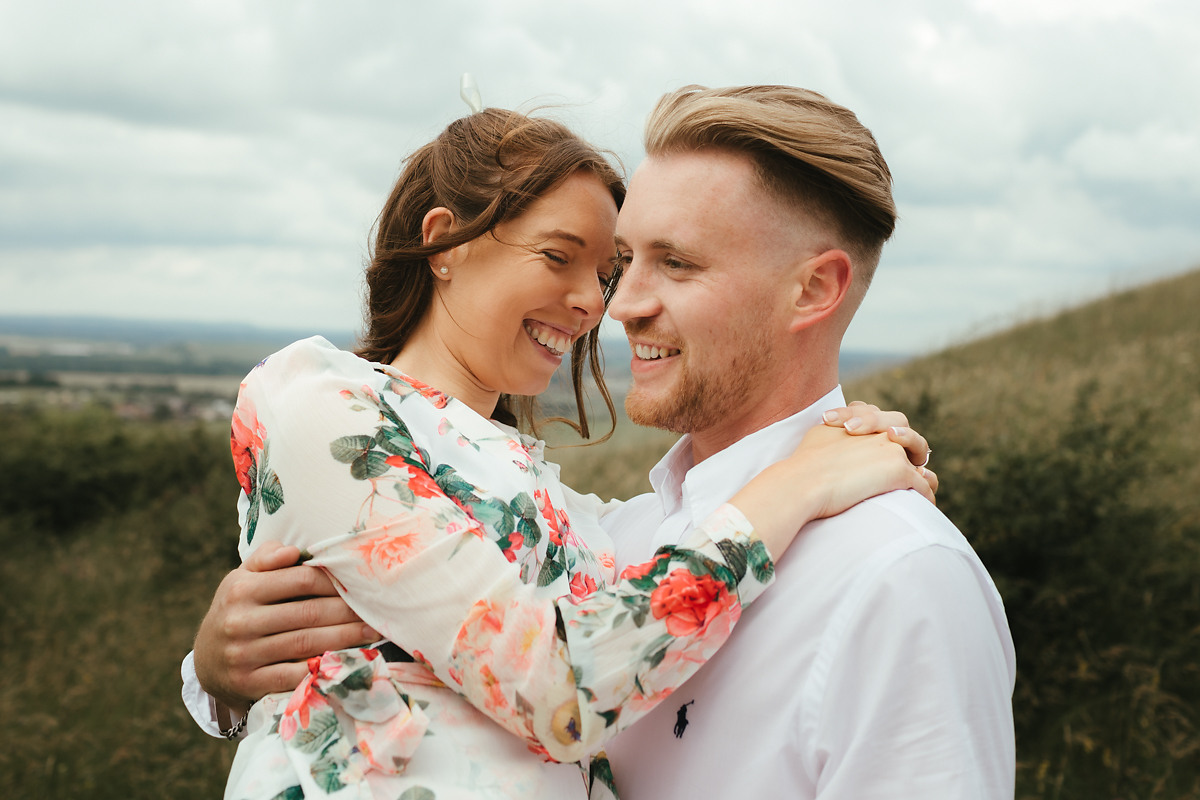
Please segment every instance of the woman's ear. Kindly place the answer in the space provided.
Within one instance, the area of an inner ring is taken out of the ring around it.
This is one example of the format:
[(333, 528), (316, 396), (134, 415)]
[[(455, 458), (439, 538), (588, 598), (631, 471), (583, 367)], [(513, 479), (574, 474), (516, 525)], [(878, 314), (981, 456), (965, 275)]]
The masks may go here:
[(847, 297), (853, 278), (853, 269), (851, 259), (845, 251), (838, 249), (830, 249), (810, 258), (800, 265), (794, 276), (790, 331), (796, 332), (830, 316), (839, 309)]
[[(423, 243), (427, 245), (433, 243), (450, 232), (453, 228), (455, 220), (453, 212), (444, 207), (436, 207), (427, 212), (422, 221), (422, 233)], [(455, 259), (454, 254), (458, 247), (436, 254), (429, 258), (429, 263), (435, 278), (446, 280), (450, 278), (450, 266)]]

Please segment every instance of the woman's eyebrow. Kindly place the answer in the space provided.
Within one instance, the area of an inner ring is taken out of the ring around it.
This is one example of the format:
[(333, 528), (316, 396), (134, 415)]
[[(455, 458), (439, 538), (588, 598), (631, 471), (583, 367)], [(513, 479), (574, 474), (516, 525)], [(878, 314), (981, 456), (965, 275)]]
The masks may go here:
[(538, 239), (541, 241), (552, 239), (559, 239), (569, 241), (583, 248), (587, 247), (586, 241), (581, 237), (573, 233), (560, 229), (556, 229), (551, 231), (538, 234)]

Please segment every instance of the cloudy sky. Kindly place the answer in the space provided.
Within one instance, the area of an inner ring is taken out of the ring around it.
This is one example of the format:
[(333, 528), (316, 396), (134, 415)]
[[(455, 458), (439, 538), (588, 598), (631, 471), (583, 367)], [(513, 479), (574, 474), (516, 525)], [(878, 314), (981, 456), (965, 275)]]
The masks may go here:
[(405, 155), (468, 110), (457, 95), (461, 72), (472, 72), (488, 105), (526, 108), (542, 103), (632, 169), (640, 162), (640, 126), (658, 94), (686, 84), (790, 83), (815, 89), (852, 108), (875, 133), (892, 168), (902, 220), (847, 343), (848, 348), (920, 352), (1145, 280), (1200, 266), (1200, 4), (1190, 0), (763, 0), (675, 0), (479, 0), (306, 2), (302, 0), (123, 2), (0, 0), (0, 314), (61, 314), (228, 322), (328, 331), (357, 329), (360, 305), (360, 276), (371, 225)]

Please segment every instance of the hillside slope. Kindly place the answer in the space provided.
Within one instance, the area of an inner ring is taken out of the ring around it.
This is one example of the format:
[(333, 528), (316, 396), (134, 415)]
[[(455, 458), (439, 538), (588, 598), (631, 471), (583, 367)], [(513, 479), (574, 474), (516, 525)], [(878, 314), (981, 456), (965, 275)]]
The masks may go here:
[(1082, 401), (1096, 417), (1127, 428), (1142, 456), (1152, 459), (1150, 474), (1134, 481), (1138, 503), (1177, 508), (1183, 521), (1200, 522), (1200, 451), (1200, 270), (1121, 293), (969, 343), (849, 383), (848, 396), (878, 401), (905, 410), (919, 429), (930, 430), (938, 469), (953, 483), (954, 475), (973, 474), (972, 458), (979, 453), (1038, 439), (1052, 440), (1070, 420), (1077, 402)]
[(961, 527), (988, 567), (1003, 597), (1019, 659), (1014, 707), (1018, 736), (1018, 797), (1200, 797), (1200, 477), (1200, 271), (1132, 290), (877, 374), (848, 386), (848, 394), (904, 410), (932, 442), (935, 467), (943, 480), (938, 506)]

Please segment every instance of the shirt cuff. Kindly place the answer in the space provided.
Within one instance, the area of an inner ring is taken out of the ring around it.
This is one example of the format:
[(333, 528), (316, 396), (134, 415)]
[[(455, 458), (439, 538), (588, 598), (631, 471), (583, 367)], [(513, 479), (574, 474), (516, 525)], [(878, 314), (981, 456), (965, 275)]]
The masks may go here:
[(738, 578), (737, 588), (739, 603), (745, 609), (774, 581), (775, 565), (766, 547), (756, 534), (752, 525), (742, 512), (734, 505), (726, 503), (716, 509), (695, 531), (705, 537), (695, 548), (727, 565)]
[(209, 735), (218, 738), (224, 738), (220, 732), (219, 725), (216, 719), (215, 700), (202, 689), (195, 671), (194, 662), (194, 652), (189, 652), (182, 662), (180, 671), (183, 682), (182, 693), (183, 702), (196, 724)]

